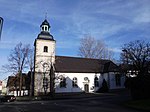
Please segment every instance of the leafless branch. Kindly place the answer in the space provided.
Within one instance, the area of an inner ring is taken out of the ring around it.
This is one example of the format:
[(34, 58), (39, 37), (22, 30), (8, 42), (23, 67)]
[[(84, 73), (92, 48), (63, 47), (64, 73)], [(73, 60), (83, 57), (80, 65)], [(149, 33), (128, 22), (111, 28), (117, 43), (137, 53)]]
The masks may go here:
[(101, 40), (94, 40), (96, 39), (91, 36), (85, 36), (85, 37), (81, 39), (81, 42), (79, 47), (79, 51), (78, 55), (82, 57), (89, 58), (104, 59), (110, 59), (114, 56), (111, 55), (113, 55), (112, 51), (111, 51), (106, 47), (105, 43)]

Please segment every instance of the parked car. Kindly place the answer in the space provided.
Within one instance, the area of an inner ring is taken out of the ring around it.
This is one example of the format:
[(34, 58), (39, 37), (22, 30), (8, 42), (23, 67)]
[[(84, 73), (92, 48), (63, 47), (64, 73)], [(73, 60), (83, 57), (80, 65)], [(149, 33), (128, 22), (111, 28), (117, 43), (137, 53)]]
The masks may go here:
[(4, 96), (0, 96), (0, 102), (12, 102), (16, 100), (16, 97), (13, 95), (6, 95)]

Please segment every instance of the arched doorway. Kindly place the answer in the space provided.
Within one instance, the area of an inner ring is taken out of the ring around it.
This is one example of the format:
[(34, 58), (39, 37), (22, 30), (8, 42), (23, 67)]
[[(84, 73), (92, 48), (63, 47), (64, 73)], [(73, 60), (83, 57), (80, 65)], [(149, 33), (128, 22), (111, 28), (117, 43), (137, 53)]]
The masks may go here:
[(87, 94), (89, 91), (89, 84), (84, 84), (84, 90)]

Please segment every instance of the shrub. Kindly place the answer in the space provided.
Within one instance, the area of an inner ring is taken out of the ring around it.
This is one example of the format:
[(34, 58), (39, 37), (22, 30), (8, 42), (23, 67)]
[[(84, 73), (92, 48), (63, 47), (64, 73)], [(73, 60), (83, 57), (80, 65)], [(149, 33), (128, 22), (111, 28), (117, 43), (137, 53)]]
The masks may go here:
[(103, 79), (102, 85), (103, 86), (96, 91), (99, 93), (101, 93), (108, 92), (109, 88), (108, 89), (108, 85), (105, 79)]

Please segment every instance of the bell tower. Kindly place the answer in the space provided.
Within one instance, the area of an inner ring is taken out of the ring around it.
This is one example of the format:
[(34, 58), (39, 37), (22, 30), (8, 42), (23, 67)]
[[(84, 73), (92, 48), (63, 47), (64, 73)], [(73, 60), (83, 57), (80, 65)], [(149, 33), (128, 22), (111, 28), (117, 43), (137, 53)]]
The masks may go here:
[(35, 40), (34, 45), (34, 95), (36, 96), (49, 93), (50, 91), (50, 78), (49, 74), (51, 65), (55, 63), (55, 46), (56, 42), (50, 32), (50, 27), (51, 27), (47, 19), (45, 19), (40, 26), (41, 31), (40, 33)]

